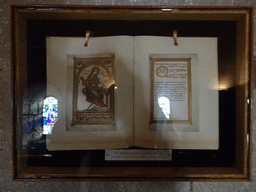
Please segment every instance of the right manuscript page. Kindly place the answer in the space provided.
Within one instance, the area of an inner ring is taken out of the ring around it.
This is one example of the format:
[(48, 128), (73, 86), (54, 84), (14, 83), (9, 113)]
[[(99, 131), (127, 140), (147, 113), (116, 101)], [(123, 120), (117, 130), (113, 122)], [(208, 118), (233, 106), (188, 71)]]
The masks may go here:
[(134, 37), (134, 144), (138, 147), (166, 149), (219, 149), (219, 123), (218, 90), (218, 72), (217, 49), (217, 38), (178, 38), (178, 45), (174, 45), (173, 37), (141, 36)]

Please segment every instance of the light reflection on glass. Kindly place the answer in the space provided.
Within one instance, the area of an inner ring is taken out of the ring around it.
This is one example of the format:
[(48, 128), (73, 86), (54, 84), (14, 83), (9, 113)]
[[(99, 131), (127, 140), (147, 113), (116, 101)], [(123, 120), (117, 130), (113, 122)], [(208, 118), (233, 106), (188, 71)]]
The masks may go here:
[(168, 120), (169, 118), (170, 120), (170, 102), (168, 98), (166, 97), (162, 97), (158, 98), (158, 103), (162, 111)]
[(228, 90), (228, 88), (230, 88), (229, 82), (227, 81), (221, 81), (221, 83), (220, 81), (217, 89), (220, 90)]
[(58, 115), (58, 100), (53, 97), (48, 97), (44, 100), (43, 111), (43, 134), (51, 134), (55, 123), (56, 123)]

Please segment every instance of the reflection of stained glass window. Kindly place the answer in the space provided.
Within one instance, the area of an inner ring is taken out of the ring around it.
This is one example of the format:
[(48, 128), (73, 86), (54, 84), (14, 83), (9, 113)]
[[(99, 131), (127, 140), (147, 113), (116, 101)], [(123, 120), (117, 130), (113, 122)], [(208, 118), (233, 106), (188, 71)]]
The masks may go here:
[(159, 105), (162, 111), (168, 120), (169, 118), (170, 120), (170, 102), (168, 98), (166, 97), (160, 97), (158, 100)]
[(47, 97), (46, 99), (45, 97), (43, 108), (43, 134), (50, 134), (52, 133), (52, 129), (57, 120), (58, 114), (58, 100), (53, 97)]

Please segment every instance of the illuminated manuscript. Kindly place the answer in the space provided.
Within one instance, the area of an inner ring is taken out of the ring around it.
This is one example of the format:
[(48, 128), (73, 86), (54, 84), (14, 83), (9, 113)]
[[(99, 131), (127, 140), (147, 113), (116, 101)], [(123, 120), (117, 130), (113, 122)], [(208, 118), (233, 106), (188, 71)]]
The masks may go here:
[(83, 58), (78, 58), (74, 57), (74, 70), (73, 103), (73, 118), (72, 125), (81, 124), (114, 124), (115, 120), (114, 115), (114, 89), (115, 85), (114, 74), (114, 57)]
[(152, 84), (152, 105), (151, 103), (152, 111), (151, 118), (152, 122), (183, 123), (187, 123), (192, 124), (191, 103), (191, 67), (190, 58), (159, 58), (155, 59), (151, 58)]
[[(45, 109), (49, 118), (49, 125), (53, 125), (51, 134), (46, 136), (48, 150), (122, 149), (133, 147), (157, 149), (219, 149), (219, 108), (218, 59), (217, 38), (192, 38), (178, 37), (178, 46), (175, 45), (172, 37), (149, 36), (110, 36), (108, 37), (97, 37), (91, 38), (87, 47), (84, 46), (85, 38), (67, 37), (47, 37), (47, 96), (54, 96), (58, 101), (58, 109), (53, 105)], [(59, 111), (54, 120), (49, 112), (54, 112)]]

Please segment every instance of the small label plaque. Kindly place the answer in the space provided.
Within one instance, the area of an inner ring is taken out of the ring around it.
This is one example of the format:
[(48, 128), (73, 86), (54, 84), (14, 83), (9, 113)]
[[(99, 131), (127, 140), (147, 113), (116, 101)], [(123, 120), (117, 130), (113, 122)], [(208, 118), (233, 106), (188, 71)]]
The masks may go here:
[(121, 150), (105, 150), (105, 160), (124, 161), (154, 161), (163, 160), (165, 161), (172, 160), (172, 150), (142, 150), (125, 149)]

